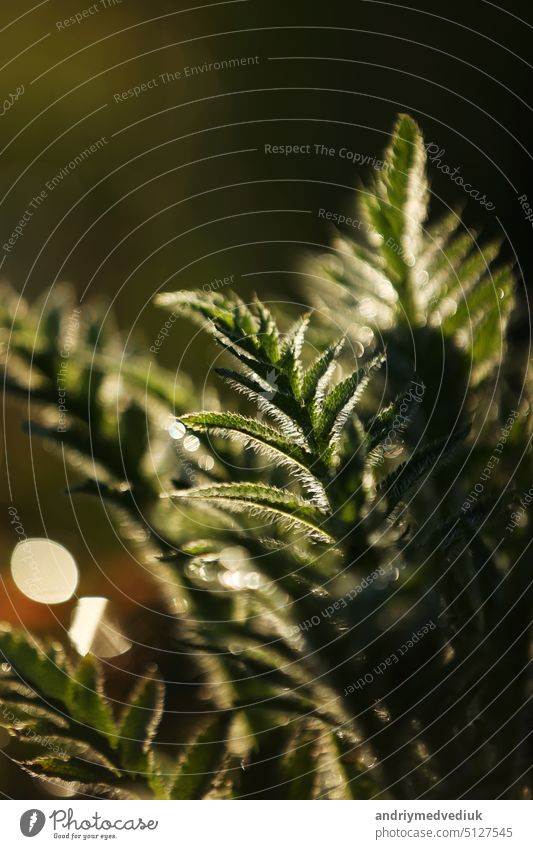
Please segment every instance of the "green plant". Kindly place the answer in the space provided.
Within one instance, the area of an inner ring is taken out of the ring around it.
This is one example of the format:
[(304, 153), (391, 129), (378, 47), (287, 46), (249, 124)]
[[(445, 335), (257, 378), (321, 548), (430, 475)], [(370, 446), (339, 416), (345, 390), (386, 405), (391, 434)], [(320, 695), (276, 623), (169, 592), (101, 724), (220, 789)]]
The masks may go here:
[[(429, 389), (423, 402), (431, 428), (433, 420), (448, 428), (460, 415), (469, 414), (481, 395), (477, 390), (482, 386), (483, 400), (499, 389), (498, 374), (506, 353), (506, 333), (514, 301), (514, 277), (511, 263), (499, 261), (501, 242), (496, 239), (482, 245), (477, 234), (463, 224), (459, 210), (448, 210), (434, 222), (429, 223), (429, 194), (426, 151), (420, 129), (409, 116), (399, 116), (382, 168), (367, 187), (358, 191), (357, 216), (361, 238), (357, 241), (341, 235), (333, 241), (334, 252), (311, 263), (316, 300), (321, 309), (334, 314), (337, 321), (346, 317), (346, 331), (353, 340), (365, 339), (371, 323), (385, 344), (394, 367), (391, 371), (392, 389), (396, 389), (416, 368)], [(443, 374), (447, 390), (442, 393)]]
[[(461, 509), (508, 411), (500, 395), (498, 415), (479, 429), (461, 399), (473, 366), (473, 397), (484, 404), (513, 301), (510, 267), (489, 273), (497, 246), (479, 252), (470, 234), (456, 235), (460, 220), (454, 215), (425, 231), (427, 196), (424, 146), (418, 126), (405, 115), (397, 123), (382, 173), (362, 196), (360, 210), (371, 243), (364, 246), (343, 240), (335, 261), (321, 262), (321, 274), (334, 282), (336, 309), (348, 309), (347, 333), (336, 339), (327, 323), (310, 312), (294, 319), (255, 298), (248, 304), (235, 295), (178, 292), (160, 296), (157, 303), (202, 324), (229, 361), (217, 369), (223, 398), (206, 411), (188, 412), (196, 403), (191, 381), (175, 378), (141, 355), (121, 358), (117, 333), (102, 337), (98, 315), (84, 321), (69, 357), (67, 426), (58, 434), (55, 408), (64, 329), (72, 308), (65, 294), (19, 316), (17, 299), (3, 298), (2, 326), (10, 333), (6, 367), (7, 389), (40, 405), (29, 433), (43, 436), (71, 454), (87, 477), (71, 490), (99, 496), (136, 530), (172, 621), (160, 644), (171, 638), (175, 667), (186, 654), (209, 687), (207, 718), (182, 742), (172, 738), (172, 718), (161, 706), (173, 690), (151, 669), (125, 705), (115, 710), (104, 694), (100, 664), (89, 657), (77, 662), (58, 649), (6, 630), (0, 634), (0, 650), (8, 667), (0, 681), (0, 694), (18, 744), (16, 760), (34, 775), (71, 782), (89, 792), (167, 798), (389, 798), (522, 796), (530, 791), (520, 743), (524, 735), (529, 651), (527, 577), (522, 552), (529, 533), (529, 524), (502, 546), (507, 501), (500, 496), (507, 482), (504, 464), (493, 475), (491, 495)], [(361, 363), (359, 337), (370, 308), (386, 342)], [(199, 439), (199, 449), (184, 463), (172, 449), (184, 432)], [(521, 415), (509, 445), (516, 454), (528, 445), (527, 418)], [(434, 350), (439, 339), (448, 360), (438, 383), (434, 384)], [(59, 751), (38, 751), (45, 734)], [(447, 415), (434, 416), (444, 394)], [(408, 349), (415, 338), (416, 363)]]

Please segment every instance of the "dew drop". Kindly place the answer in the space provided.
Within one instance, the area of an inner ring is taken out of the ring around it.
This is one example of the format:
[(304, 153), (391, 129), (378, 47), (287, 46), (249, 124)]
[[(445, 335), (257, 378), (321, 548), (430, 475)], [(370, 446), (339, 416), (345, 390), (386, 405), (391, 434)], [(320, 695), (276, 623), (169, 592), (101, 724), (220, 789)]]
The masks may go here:
[(356, 358), (360, 358), (364, 356), (364, 348), (363, 344), (359, 341), (357, 340), (353, 342), (354, 353)]
[(366, 752), (362, 755), (361, 760), (362, 764), (366, 767), (369, 768), (373, 767), (377, 762), (377, 757), (370, 752)]
[(31, 538), (18, 543), (11, 556), (11, 573), (17, 588), (31, 600), (45, 604), (56, 604), (68, 601), (76, 590), (79, 575), (76, 563), (69, 551), (61, 544), (45, 538)]
[(187, 435), (183, 441), (183, 445), (184, 449), (192, 453), (193, 452), (197, 451), (200, 446), (200, 442), (197, 436), (191, 435)]

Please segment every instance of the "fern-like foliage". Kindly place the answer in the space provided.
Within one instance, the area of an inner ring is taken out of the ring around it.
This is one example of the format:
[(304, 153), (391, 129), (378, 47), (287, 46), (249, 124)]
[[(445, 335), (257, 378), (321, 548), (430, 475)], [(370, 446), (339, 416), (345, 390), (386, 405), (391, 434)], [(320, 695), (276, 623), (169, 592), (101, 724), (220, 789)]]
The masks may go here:
[(44, 648), (34, 640), (4, 629), (0, 634), (0, 653), (4, 661), (4, 671), (0, 679), (3, 725), (17, 742), (15, 761), (30, 775), (85, 793), (124, 798), (145, 798), (170, 799), (193, 798), (206, 794), (217, 781), (218, 773), (228, 749), (228, 727), (231, 720), (227, 715), (209, 721), (181, 755), (174, 757), (157, 745), (157, 735), (164, 708), (164, 685), (152, 671), (145, 672), (137, 686), (114, 706), (105, 692), (101, 665), (91, 655), (74, 663), (58, 645)]
[[(356, 520), (373, 512), (391, 512), (446, 453), (455, 440), (449, 437), (428, 449), (422, 444), (415, 458), (396, 471), (380, 488), (380, 499), (375, 498), (380, 469), (373, 461), (391, 432), (381, 414), (379, 431), (372, 419), (367, 426), (355, 412), (373, 373), (385, 364), (385, 356), (379, 354), (335, 383), (332, 377), (339, 365), (345, 340), (336, 340), (305, 366), (302, 357), (309, 316), (303, 316), (284, 335), (266, 306), (256, 299), (249, 307), (237, 297), (223, 298), (217, 294), (203, 295), (179, 292), (158, 297), (159, 304), (181, 311), (202, 322), (208, 319), (206, 329), (240, 364), (242, 370), (217, 369), (221, 377), (245, 396), (272, 420), (272, 424), (240, 413), (203, 411), (182, 416), (180, 421), (191, 430), (240, 442), (271, 460), (276, 469), (285, 468), (302, 492), (251, 481), (215, 484), (173, 492), (173, 498), (223, 504), (225, 509), (248, 512), (291, 527), (310, 539), (332, 544), (350, 534)], [(346, 522), (342, 513), (352, 501), (358, 501), (358, 510)], [(398, 401), (387, 411), (392, 421), (397, 410)], [(357, 479), (349, 474), (349, 468), (357, 469)], [(425, 462), (417, 461), (423, 449)], [(347, 487), (344, 479), (348, 474), (350, 483)]]
[(88, 656), (74, 665), (55, 644), (45, 650), (34, 640), (4, 629), (0, 634), (0, 650), (4, 663), (0, 684), (3, 724), (19, 743), (15, 760), (33, 776), (46, 777), (58, 783), (74, 782), (85, 790), (129, 796), (128, 787), (134, 789), (136, 781), (153, 786), (158, 794), (161, 788), (154, 778), (154, 756), (152, 742), (161, 717), (163, 702), (162, 683), (149, 674), (123, 705), (119, 716), (115, 718), (109, 701), (105, 696), (101, 669), (94, 657)]
[[(333, 299), (335, 320), (342, 322), (344, 316), (350, 337), (368, 344), (368, 338), (383, 339), (395, 363), (395, 379), (403, 380), (415, 368), (430, 389), (423, 404), (428, 416), (450, 425), (463, 412), (465, 393), (470, 392), (470, 407), (478, 397), (471, 391), (491, 377), (505, 356), (507, 329), (512, 308), (515, 284), (512, 264), (499, 260), (501, 241), (480, 242), (477, 235), (463, 224), (459, 212), (451, 210), (434, 223), (429, 220), (429, 184), (427, 155), (421, 130), (411, 117), (402, 114), (397, 121), (381, 167), (367, 187), (358, 191), (356, 215), (360, 223), (359, 240), (342, 235), (333, 239), (333, 253), (310, 264), (319, 308), (328, 310)], [(446, 404), (439, 404), (437, 392), (443, 370), (447, 373), (449, 391)]]
[[(417, 124), (401, 116), (386, 157), (386, 166), (366, 193), (362, 193), (360, 216), (368, 223), (367, 247), (343, 242), (341, 271), (329, 265), (339, 315), (350, 304), (350, 322), (341, 338), (307, 312), (294, 319), (257, 299), (185, 291), (158, 296), (157, 304), (201, 324), (219, 349), (219, 393), (210, 409), (189, 412), (198, 404), (190, 381), (175, 378), (139, 355), (120, 356), (118, 340), (101, 335), (99, 316), (82, 320), (76, 342), (69, 342), (68, 412), (57, 429), (57, 375), (63, 365), (63, 330), (72, 307), (64, 298), (20, 312), (19, 301), (4, 297), (0, 331), (6, 344), (6, 388), (32, 401), (30, 435), (44, 436), (76, 461), (78, 491), (106, 499), (116, 513), (122, 531), (125, 515), (137, 534), (160, 590), (169, 628), (155, 640), (162, 678), (179, 682), (185, 663), (194, 665), (200, 723), (177, 735), (172, 708), (162, 711), (163, 688), (155, 672), (136, 671), (142, 682), (129, 697), (105, 696), (101, 664), (6, 631), (0, 635), (0, 651), (8, 668), (0, 680), (0, 695), (20, 751), (14, 758), (32, 774), (70, 782), (84, 792), (161, 798), (485, 798), (502, 793), (515, 797), (531, 791), (518, 742), (524, 734), (528, 655), (526, 576), (520, 559), (512, 561), (499, 539), (502, 512), (497, 493), (461, 510), (486, 460), (471, 449), (469, 427), (443, 424), (438, 433), (428, 420), (428, 395), (459, 393), (455, 370), (431, 385), (426, 362), (415, 364), (403, 343), (412, 329), (424, 351), (445, 337), (448, 353), (464, 378), (466, 327), (477, 327), (473, 349), (477, 392), (495, 364), (496, 335), (500, 335), (510, 310), (512, 279), (508, 268), (498, 272), (499, 289), (493, 299), (492, 280), (470, 237), (458, 235), (453, 218), (426, 228), (428, 189), (424, 146)], [(365, 358), (351, 345), (371, 311), (386, 338), (387, 346)], [(512, 646), (515, 661), (511, 675), (498, 645)], [(169, 682), (164, 689), (167, 707), (179, 699), (179, 689)], [(522, 445), (528, 434), (527, 424), (519, 423)], [(183, 439), (194, 449), (185, 456), (180, 450)], [(508, 712), (509, 694), (517, 705), (512, 715)]]
[(154, 479), (163, 469), (153, 467), (153, 457), (160, 454), (157, 443), (162, 432), (161, 423), (170, 410), (186, 403), (192, 398), (191, 383), (184, 375), (178, 385), (173, 376), (148, 359), (135, 354), (125, 357), (117, 330), (106, 316), (106, 309), (92, 306), (80, 308), (70, 288), (62, 287), (31, 307), (5, 284), (1, 289), (0, 340), (5, 375), (4, 388), (16, 398), (26, 401), (30, 419), (26, 426), (54, 444), (60, 444), (67, 457), (75, 459), (77, 468), (111, 497), (128, 489), (128, 497), (138, 500), (140, 508), (158, 492)]

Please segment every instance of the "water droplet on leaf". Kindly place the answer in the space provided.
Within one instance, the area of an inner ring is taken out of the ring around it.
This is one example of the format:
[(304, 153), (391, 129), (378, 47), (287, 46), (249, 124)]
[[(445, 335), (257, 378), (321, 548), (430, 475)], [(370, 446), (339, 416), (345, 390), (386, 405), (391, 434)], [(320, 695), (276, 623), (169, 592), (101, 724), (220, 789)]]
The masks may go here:
[(213, 469), (215, 464), (214, 458), (208, 455), (200, 458), (198, 462), (199, 467), (205, 471), (209, 471)]

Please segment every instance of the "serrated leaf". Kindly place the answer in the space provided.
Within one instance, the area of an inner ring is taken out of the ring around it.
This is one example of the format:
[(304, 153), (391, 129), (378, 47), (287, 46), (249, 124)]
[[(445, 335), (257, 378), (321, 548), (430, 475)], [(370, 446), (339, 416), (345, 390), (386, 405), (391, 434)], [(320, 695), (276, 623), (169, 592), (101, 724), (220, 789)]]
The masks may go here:
[(277, 521), (294, 528), (318, 540), (331, 544), (334, 539), (320, 526), (325, 517), (315, 509), (289, 491), (261, 484), (241, 483), (208, 485), (171, 493), (171, 497), (193, 501), (202, 501), (218, 503), (233, 511), (240, 512), (247, 511), (275, 522)]
[(206, 795), (222, 764), (227, 750), (228, 717), (223, 717), (212, 721), (188, 747), (185, 757), (180, 766), (171, 788), (170, 799), (202, 799)]
[[(424, 244), (417, 262), (418, 267), (429, 272), (430, 279), (427, 285), (432, 285), (434, 277), (442, 265), (453, 262), (455, 257), (459, 254), (459, 261), (463, 257), (462, 249), (458, 247), (465, 235), (464, 233), (459, 235), (456, 248), (453, 243), (456, 238), (456, 233), (461, 224), (460, 213), (452, 211), (439, 219), (436, 223), (426, 226)], [(463, 250), (468, 251), (468, 242), (472, 240), (472, 235), (468, 232)]]
[[(398, 394), (392, 403), (385, 408), (380, 410), (377, 415), (373, 418), (366, 428), (366, 445), (367, 455), (371, 464), (380, 463), (384, 458), (384, 450), (383, 443), (390, 439), (391, 444), (397, 443), (400, 437), (406, 430), (411, 420), (413, 411), (422, 400), (422, 396), (417, 391), (413, 392), (413, 386), (426, 388), (414, 377), (411, 382), (406, 386), (403, 392)], [(390, 438), (394, 433), (394, 443)]]
[(94, 786), (98, 788), (105, 788), (114, 789), (123, 786), (124, 780), (119, 773), (104, 765), (79, 757), (71, 757), (67, 760), (45, 756), (20, 763), (31, 775), (45, 779), (56, 779), (70, 783), (74, 783), (85, 786)]
[(300, 357), (311, 315), (307, 314), (300, 317), (294, 324), (285, 337), (280, 356), (279, 367), (284, 373), (294, 394), (294, 396), (298, 401), (302, 400), (302, 367)]
[(118, 743), (117, 730), (110, 707), (104, 694), (102, 674), (97, 661), (90, 655), (86, 655), (82, 660), (72, 677), (66, 701), (73, 718), (79, 722), (89, 725), (107, 738), (112, 747), (116, 747)]
[(400, 115), (394, 128), (390, 144), (385, 153), (384, 165), (375, 178), (369, 193), (361, 196), (362, 212), (371, 229), (381, 236), (381, 252), (387, 263), (388, 276), (397, 282), (400, 287), (400, 297), (410, 317), (410, 307), (415, 301), (416, 294), (411, 287), (410, 269), (415, 262), (421, 247), (422, 225), (427, 216), (428, 190), (425, 168), (426, 162), (426, 153), (421, 132), (415, 121), (407, 115)]
[[(461, 297), (456, 310), (444, 323), (444, 330), (450, 333), (454, 333), (463, 327), (468, 328), (472, 327), (476, 322), (493, 313), (497, 316), (501, 314), (503, 319), (510, 306), (512, 289), (514, 282), (512, 272), (512, 266), (508, 265), (488, 275), (478, 282), (478, 278), (476, 275), (476, 285), (467, 297)], [(480, 279), (486, 267), (479, 274)]]
[(16, 731), (33, 732), (26, 738), (22, 735), (22, 739), (33, 741), (35, 735), (57, 734), (69, 726), (65, 718), (55, 712), (30, 701), (13, 701), (3, 698), (1, 700), (2, 709), (0, 713), (0, 723), (4, 728)]
[(258, 332), (259, 341), (262, 348), (267, 359), (275, 365), (280, 356), (279, 337), (278, 328), (270, 310), (260, 301), (256, 298), (253, 302), (257, 312), (259, 325)]
[(311, 468), (313, 464), (313, 455), (286, 437), (278, 430), (254, 419), (245, 417), (239, 414), (226, 412), (212, 412), (206, 411), (182, 416), (183, 423), (193, 430), (210, 432), (225, 438), (233, 438), (267, 456), (281, 466), (287, 467), (289, 471), (295, 474), (312, 495), (317, 506), (323, 510), (327, 510), (329, 505), (324, 488), (316, 477)]
[(171, 307), (203, 324), (205, 318), (212, 323), (206, 327), (214, 334), (226, 338), (231, 346), (237, 346), (253, 357), (257, 357), (261, 346), (257, 337), (258, 323), (248, 307), (234, 293), (230, 296), (224, 297), (217, 293), (206, 294), (187, 291), (172, 292), (156, 296), (155, 303), (160, 306)]
[(16, 675), (26, 684), (46, 697), (57, 700), (64, 701), (70, 684), (70, 673), (65, 664), (65, 660), (62, 651), (54, 646), (49, 648), (47, 653), (34, 638), (19, 634), (10, 630), (0, 630), (0, 655), (13, 669)]
[(319, 354), (315, 360), (306, 371), (303, 377), (302, 386), (302, 398), (306, 404), (316, 398), (317, 392), (322, 381), (327, 378), (332, 365), (336, 360), (340, 354), (344, 345), (344, 337), (328, 347), (323, 353)]
[(372, 372), (380, 366), (386, 359), (383, 355), (378, 355), (367, 364), (336, 385), (327, 395), (319, 412), (315, 428), (315, 432), (322, 442), (327, 442), (328, 453), (332, 453), (336, 448), (343, 428), (345, 424), (360, 398), (368, 383)]
[(293, 738), (291, 747), (282, 760), (281, 769), (281, 775), (286, 785), (286, 795), (288, 799), (295, 800), (311, 799), (315, 798), (316, 765), (316, 752), (317, 730), (305, 726), (297, 736)]
[(419, 448), (408, 461), (401, 464), (386, 478), (378, 485), (378, 494), (386, 498), (389, 515), (393, 512), (405, 497), (422, 478), (426, 478), (437, 466), (447, 460), (456, 448), (463, 443), (470, 429), (466, 428), (447, 438), (432, 442)]
[(193, 430), (214, 432), (222, 436), (230, 434), (240, 436), (254, 444), (267, 447), (281, 455), (280, 459), (284, 457), (307, 470), (306, 462), (312, 462), (312, 456), (306, 454), (303, 450), (288, 439), (278, 430), (255, 419), (243, 416), (237, 413), (204, 411), (182, 415), (181, 420), (185, 425)]
[(261, 411), (268, 412), (278, 423), (283, 425), (286, 433), (303, 447), (308, 447), (303, 431), (299, 423), (302, 413), (301, 407), (297, 404), (293, 396), (281, 390), (278, 381), (276, 372), (273, 373), (273, 381), (270, 383), (257, 375), (251, 376), (237, 372), (231, 369), (223, 368), (216, 368), (215, 371), (237, 391), (256, 403)]

